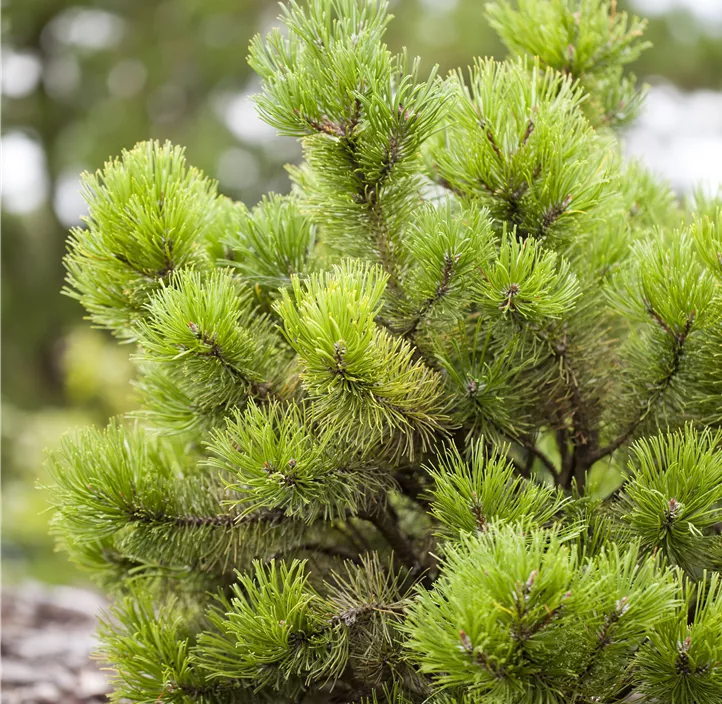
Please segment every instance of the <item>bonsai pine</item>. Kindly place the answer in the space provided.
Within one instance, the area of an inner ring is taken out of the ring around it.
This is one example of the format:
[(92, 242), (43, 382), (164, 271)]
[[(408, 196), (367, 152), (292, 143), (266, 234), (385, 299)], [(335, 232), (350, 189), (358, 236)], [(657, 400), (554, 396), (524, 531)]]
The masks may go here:
[(633, 117), (643, 97), (624, 67), (642, 52), (644, 23), (616, 10), (615, 0), (496, 0), (486, 14), (512, 53), (507, 61), (477, 60), (468, 71), (422, 78), (418, 62), (390, 52), (382, 40), (389, 16), (382, 0), (312, 0), (283, 6), (280, 29), (251, 42), (249, 62), (262, 80), (258, 114), (282, 134), (302, 140), (304, 162), (290, 169), (291, 194), (269, 196), (251, 210), (217, 194), (215, 183), (186, 165), (181, 148), (144, 142), (86, 178), (87, 227), (73, 231), (67, 256), (68, 294), (80, 300), (94, 323), (137, 348), (139, 413), (70, 437), (51, 461), (58, 542), (116, 599), (112, 613), (101, 625), (102, 656), (114, 669), (115, 702), (345, 702), (539, 704), (639, 701), (664, 704), (715, 704), (722, 701), (722, 295), (722, 214), (714, 200), (681, 202), (640, 164), (624, 162), (615, 130)]

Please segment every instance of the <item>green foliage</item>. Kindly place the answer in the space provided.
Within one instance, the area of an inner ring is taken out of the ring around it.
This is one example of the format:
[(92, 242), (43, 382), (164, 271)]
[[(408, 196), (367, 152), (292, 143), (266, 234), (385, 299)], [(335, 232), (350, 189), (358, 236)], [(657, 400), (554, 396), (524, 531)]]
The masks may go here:
[(433, 515), (454, 535), (487, 531), (490, 523), (498, 520), (538, 527), (548, 524), (559, 512), (565, 500), (553, 488), (528, 481), (516, 475), (512, 462), (494, 450), (485, 454), (483, 436), (473, 448), (470, 463), (465, 462), (456, 450), (448, 451), (435, 466), (427, 469), (435, 483), (431, 508)]
[[(58, 506), (62, 508), (62, 521), (77, 529), (78, 534), (94, 540), (112, 535), (125, 525), (128, 517), (142, 522), (145, 517), (172, 515), (177, 512), (167, 502), (166, 484), (176, 473), (180, 474), (179, 458), (174, 455), (172, 446), (148, 442), (146, 435), (140, 428), (128, 429), (113, 423), (104, 433), (94, 429), (83, 430), (75, 439), (66, 438), (60, 451), (52, 457), (51, 470), (56, 483)], [(187, 500), (205, 500), (205, 495), (194, 498), (191, 490)]]
[(692, 232), (699, 255), (708, 267), (718, 278), (722, 276), (722, 236), (720, 232), (720, 227), (722, 216), (722, 211), (718, 208), (712, 217), (706, 215), (696, 218), (692, 228)]
[(199, 662), (204, 668), (230, 678), (250, 681), (257, 690), (267, 686), (283, 691), (285, 686), (297, 687), (314, 681), (338, 677), (344, 669), (347, 657), (344, 626), (341, 622), (331, 623), (331, 614), (320, 596), (308, 586), (303, 563), (277, 566), (273, 560), (267, 568), (255, 562), (253, 573), (239, 576), (230, 601), (224, 599), (208, 616), (219, 631), (218, 635), (202, 634), (199, 640), (200, 649)]
[(447, 327), (462, 316), (471, 299), (471, 288), (477, 276), (477, 269), (486, 265), (492, 256), (494, 248), (491, 222), (485, 209), (474, 207), (455, 209), (451, 203), (436, 207), (427, 205), (414, 222), (412, 230), (408, 235), (408, 245), (410, 264), (402, 285), (408, 294), (402, 316), (411, 321), (407, 334), (414, 334), (420, 327), (429, 326), (432, 330), (441, 327)]
[(636, 91), (634, 76), (623, 76), (623, 67), (636, 60), (643, 51), (651, 46), (648, 42), (640, 41), (647, 23), (617, 10), (616, 3), (605, 0), (553, 0), (549, 2), (536, 2), (532, 0), (499, 0), (488, 5), (487, 11), (490, 22), (508, 48), (515, 54), (539, 57), (543, 65), (580, 80), (592, 99), (589, 113), (595, 123), (619, 125), (633, 119), (640, 104)]
[(699, 434), (688, 425), (683, 431), (638, 441), (632, 449), (629, 478), (624, 486), (621, 501), (622, 520), (629, 525), (633, 534), (639, 537), (642, 545), (648, 551), (660, 549), (671, 562), (690, 570), (706, 565), (720, 566), (722, 557), (722, 541), (714, 528), (722, 519), (722, 455), (719, 451), (721, 435), (707, 430)]
[(635, 60), (648, 44), (639, 41), (646, 23), (635, 18), (630, 19), (626, 13), (616, 11), (616, 3), (611, 4), (602, 0), (561, 0), (539, 3), (532, 0), (523, 0), (513, 3), (508, 0), (490, 3), (488, 10), (490, 21), (507, 45), (520, 55), (526, 53), (540, 57), (546, 65), (575, 76), (607, 70), (609, 65), (625, 65)]
[(634, 253), (632, 268), (616, 300), (624, 313), (640, 322), (657, 323), (669, 337), (685, 337), (713, 322), (714, 309), (711, 304), (715, 293), (714, 281), (698, 262), (689, 236), (680, 232), (669, 245), (661, 242), (649, 242), (640, 244)]
[[(610, 200), (616, 196), (610, 182), (618, 169), (617, 160), (601, 147), (601, 138), (596, 136), (578, 108), (584, 95), (571, 80), (550, 69), (545, 70), (525, 62), (498, 62), (487, 60), (476, 60), (466, 84), (460, 72), (452, 80), (456, 102), (456, 111), (443, 140), (433, 146), (432, 155), (437, 166), (437, 179), (462, 197), (476, 200), (489, 208), (492, 216), (524, 237), (531, 236), (566, 245), (585, 235), (602, 212), (609, 218)], [(450, 145), (464, 145), (463, 149), (449, 148)], [(510, 102), (516, 106), (514, 110), (507, 109)]]
[(161, 289), (147, 304), (147, 318), (136, 325), (136, 335), (142, 351), (142, 358), (173, 379), (175, 385), (199, 407), (236, 406), (251, 394), (266, 396), (271, 391), (266, 380), (272, 378), (274, 366), (278, 363), (278, 342), (273, 330), (264, 317), (254, 313), (248, 291), (238, 288), (235, 280), (220, 269), (205, 277), (194, 271), (179, 272), (171, 280), (170, 285)]
[(221, 497), (214, 482), (207, 476), (195, 471), (193, 453), (179, 444), (153, 440), (141, 429), (112, 424), (103, 433), (92, 428), (65, 440), (59, 452), (51, 457), (50, 470), (54, 482), (53, 501), (58, 510), (54, 519), (54, 528), (70, 546), (72, 554), (81, 565), (100, 574), (116, 574), (119, 559), (129, 569), (145, 567), (150, 572), (164, 564), (169, 571), (185, 571), (193, 561), (201, 571), (208, 571), (232, 558), (229, 553), (243, 526), (234, 526), (233, 516), (220, 508)]
[(304, 136), (313, 133), (317, 128), (314, 123), (329, 123), (328, 128), (352, 119), (354, 98), (360, 89), (371, 94), (376, 86), (359, 84), (359, 80), (368, 77), (383, 81), (391, 73), (391, 55), (380, 43), (389, 20), (384, 3), (377, 0), (361, 4), (351, 0), (337, 2), (317, 3), (304, 7), (293, 1), (283, 7), (281, 19), (288, 28), (290, 37), (286, 39), (278, 29), (273, 29), (264, 42), (259, 35), (251, 43), (249, 63), (264, 81), (264, 91), (256, 98), (260, 113), (265, 120), (284, 133), (293, 136)]
[(232, 419), (227, 419), (225, 432), (215, 432), (209, 447), (212, 456), (208, 464), (227, 470), (232, 478), (228, 488), (238, 496), (232, 502), (246, 513), (252, 513), (260, 508), (284, 510), (286, 514), (312, 523), (320, 514), (326, 519), (357, 511), (368, 503), (368, 495), (384, 489), (381, 475), (374, 481), (373, 471), (348, 454), (333, 435), (325, 433), (315, 437), (310, 431), (311, 421), (295, 404), (285, 408), (273, 404), (262, 409), (251, 404), (242, 415), (237, 411)]
[(433, 71), (427, 82), (420, 81), (418, 60), (409, 65), (406, 55), (393, 56), (381, 41), (389, 18), (382, 0), (360, 3), (355, 0), (312, 3), (306, 9), (293, 2), (285, 7), (281, 18), (288, 29), (287, 39), (277, 28), (264, 41), (257, 36), (251, 44), (249, 62), (262, 79), (262, 93), (257, 98), (260, 116), (282, 133), (303, 138), (304, 155), (311, 172), (298, 184), (306, 197), (307, 208), (316, 221), (323, 221), (326, 244), (345, 255), (368, 257), (376, 253), (395, 284), (404, 250), (403, 235), (420, 186), (418, 171), (418, 149), (436, 128), (445, 113), (448, 93)]
[(714, 278), (697, 259), (690, 237), (686, 232), (674, 234), (669, 244), (661, 240), (639, 243), (634, 247), (627, 267), (617, 278), (610, 296), (613, 304), (632, 321), (636, 322), (622, 350), (625, 363), (627, 384), (620, 416), (625, 419), (630, 430), (656, 419), (672, 425), (685, 418), (705, 418), (709, 405), (700, 400), (716, 386), (716, 372), (705, 364), (714, 357), (713, 346), (720, 313), (720, 303)]
[(412, 345), (402, 339), (393, 337), (375, 323), (387, 278), (378, 267), (370, 268), (357, 262), (349, 262), (335, 267), (332, 272), (313, 276), (303, 285), (297, 277), (293, 281), (293, 299), (285, 290), (276, 309), (283, 320), (285, 335), (302, 360), (302, 383), (312, 399), (314, 418), (321, 422), (339, 414), (350, 421), (341, 432), (341, 439), (372, 449), (382, 441), (395, 454), (403, 452), (413, 455), (415, 443), (426, 449), (434, 432), (442, 431), (447, 419), (444, 410), (439, 376), (419, 361), (414, 361)]
[(306, 274), (313, 268), (313, 253), (316, 227), (308, 217), (302, 214), (297, 200), (290, 196), (280, 196), (274, 194), (262, 200), (250, 213), (240, 206), (236, 210), (238, 222), (234, 223), (235, 231), (224, 241), (229, 250), (227, 264), (236, 268), (248, 281), (261, 286), (270, 294), (275, 293), (278, 288), (290, 285), (291, 274)]
[(116, 670), (116, 702), (488, 702), (496, 704), (618, 703), (636, 694), (648, 701), (712, 704), (718, 700), (722, 482), (719, 263), (717, 221), (700, 216), (689, 228), (670, 190), (637, 164), (623, 166), (617, 142), (597, 104), (632, 89), (620, 72), (643, 47), (636, 39), (642, 25), (616, 13), (614, 2), (496, 2), (489, 12), (515, 53), (536, 52), (540, 60), (477, 61), (469, 74), (419, 81), (418, 62), (392, 56), (382, 41), (388, 19), (385, 3), (368, 0), (314, 0), (282, 9), (286, 27), (252, 43), (249, 60), (263, 79), (258, 112), (275, 128), (302, 141), (305, 163), (291, 169), (292, 195), (268, 197), (252, 210), (215, 196), (212, 183), (183, 164), (180, 151), (154, 143), (141, 144), (88, 183), (91, 218), (71, 243), (69, 286), (99, 324), (136, 343), (141, 404), (136, 426), (116, 421), (104, 432), (89, 430), (68, 441), (50, 459), (59, 543), (109, 591), (121, 596), (116, 615), (102, 627), (103, 651)]
[(636, 660), (640, 690), (662, 704), (691, 704), (695, 702), (714, 701), (722, 695), (722, 672), (720, 666), (720, 650), (722, 646), (722, 590), (718, 573), (705, 577), (696, 591), (689, 582), (684, 584), (684, 598), (678, 608), (658, 626), (638, 654)]
[(477, 285), (479, 304), (493, 314), (500, 310), (502, 315), (518, 316), (522, 320), (538, 320), (546, 318), (558, 318), (571, 309), (579, 293), (574, 275), (570, 273), (568, 263), (562, 259), (557, 266), (557, 255), (551, 251), (544, 252), (538, 242), (531, 236), (521, 240), (505, 235), (502, 239), (499, 254), (492, 267), (484, 273)]
[(683, 218), (676, 197), (669, 184), (662, 181), (637, 160), (626, 163), (624, 178), (628, 199), (627, 208), (629, 213), (632, 232), (646, 232), (650, 229), (679, 226)]
[(142, 408), (132, 414), (150, 424), (154, 432), (166, 434), (200, 434), (222, 424), (226, 410), (226, 406), (213, 403), (209, 406), (201, 406), (195, 403), (191, 397), (180, 388), (174, 379), (170, 376), (158, 365), (140, 363), (139, 368), (142, 374), (134, 382)]
[(627, 676), (625, 663), (669, 609), (675, 606), (674, 584), (651, 559), (638, 565), (638, 553), (634, 548), (622, 555), (615, 547), (593, 559), (584, 559), (562, 534), (537, 530), (524, 534), (516, 527), (505, 525), (465, 539), (445, 555), (444, 575), (430, 592), (421, 592), (411, 607), (407, 624), (410, 646), (421, 669), (444, 687), (463, 688), (474, 698), (495, 702), (516, 701), (568, 702), (592, 695), (613, 696), (624, 687)]
[[(103, 656), (113, 662), (124, 662), (124, 667), (116, 671), (111, 679), (115, 689), (110, 701), (122, 701), (126, 696), (134, 701), (153, 701), (153, 697), (161, 697), (166, 701), (182, 703), (192, 700), (189, 693), (206, 689), (203, 676), (191, 668), (188, 661), (191, 639), (188, 624), (175, 600), (169, 600), (156, 612), (149, 597), (140, 591), (122, 599), (112, 608), (112, 617), (101, 622), (99, 630), (103, 639)], [(200, 700), (211, 703), (214, 699), (209, 698)]]
[(455, 420), (469, 430), (470, 435), (482, 435), (502, 440), (505, 436), (516, 437), (528, 430), (529, 422), (525, 391), (519, 380), (529, 361), (520, 358), (516, 353), (518, 346), (516, 339), (494, 339), (491, 330), (482, 326), (486, 321), (480, 317), (477, 325), (469, 330), (460, 325), (450, 339), (438, 344), (437, 354), (447, 377), (447, 386), (452, 397)]
[(132, 323), (143, 316), (143, 309), (151, 294), (177, 270), (189, 267), (208, 268), (211, 264), (208, 249), (224, 230), (229, 202), (216, 196), (216, 185), (197, 171), (186, 167), (182, 148), (148, 143), (123, 153), (120, 160), (106, 163), (104, 170), (84, 177), (84, 196), (88, 203), (89, 213), (86, 229), (74, 228), (66, 263), (68, 274), (68, 293), (82, 302), (96, 324), (106, 327), (122, 338), (135, 339)]

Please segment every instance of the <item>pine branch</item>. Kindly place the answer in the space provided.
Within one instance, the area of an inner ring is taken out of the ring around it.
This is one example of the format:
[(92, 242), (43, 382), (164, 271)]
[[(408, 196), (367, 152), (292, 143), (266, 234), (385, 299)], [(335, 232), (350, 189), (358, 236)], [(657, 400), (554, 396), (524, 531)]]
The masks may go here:
[(307, 543), (293, 547), (290, 551), (297, 552), (309, 552), (313, 554), (321, 554), (334, 559), (339, 559), (346, 560), (358, 565), (362, 565), (362, 560), (358, 552), (342, 545), (335, 545), (331, 546), (320, 543)]
[(419, 578), (422, 583), (430, 588), (431, 582), (429, 575), (424, 573), (424, 566), (422, 560), (418, 556), (411, 540), (405, 536), (398, 526), (398, 517), (392, 507), (387, 504), (385, 508), (380, 508), (373, 512), (362, 512), (357, 516), (361, 519), (372, 523), (404, 565), (409, 569), (411, 577), (415, 579)]
[[(591, 464), (611, 454), (628, 441), (634, 434), (637, 429), (652, 411), (655, 405), (661, 398), (678, 373), (685, 346), (695, 320), (695, 314), (693, 310), (689, 315), (681, 332), (676, 335), (666, 324), (662, 326), (666, 334), (672, 341), (671, 358), (665, 376), (654, 385), (652, 393), (642, 406), (637, 414), (625, 430), (607, 445), (589, 454), (588, 462)], [(656, 321), (658, 315), (653, 315)]]
[(542, 463), (555, 479), (559, 475), (559, 470), (549, 457), (541, 450), (537, 448), (535, 442), (521, 438), (512, 438), (537, 459), (541, 461)]
[(568, 194), (562, 202), (552, 204), (544, 213), (541, 220), (538, 231), (538, 237), (544, 237), (552, 226), (567, 210), (573, 199), (571, 194)]
[(179, 515), (166, 514), (162, 511), (152, 511), (139, 508), (135, 508), (126, 514), (130, 523), (140, 523), (146, 525), (155, 524), (159, 525), (170, 524), (180, 527), (223, 527), (228, 528), (260, 522), (268, 523), (270, 525), (278, 524), (285, 518), (285, 514), (278, 510), (259, 511), (255, 513), (246, 515), (230, 514), (206, 515), (207, 516), (185, 514)]
[(376, 179), (368, 180), (364, 175), (357, 153), (355, 138), (345, 131), (341, 140), (346, 152), (352, 172), (356, 174), (359, 184), (357, 192), (353, 197), (355, 202), (363, 205), (367, 210), (368, 220), (382, 267), (389, 276), (389, 285), (395, 291), (400, 291), (398, 264), (390, 249), (391, 245), (389, 233), (379, 197), (382, 189), (391, 176), (393, 168), (399, 158), (398, 143), (395, 137), (391, 136), (381, 168)]
[(604, 649), (612, 643), (612, 632), (620, 617), (624, 612), (627, 607), (627, 599), (623, 598), (619, 602), (614, 610), (604, 616), (604, 621), (602, 629), (598, 634), (598, 640), (593, 651), (589, 657), (588, 663), (581, 672), (578, 679), (580, 685), (589, 677)]
[(247, 685), (240, 680), (226, 680), (205, 686), (201, 686), (175, 681), (170, 681), (166, 683), (164, 688), (158, 697), (158, 702), (162, 702), (166, 695), (173, 695), (179, 692), (192, 697), (201, 701), (206, 698), (211, 697), (220, 697), (244, 689)]
[(441, 278), (433, 295), (424, 300), (412, 319), (410, 326), (404, 334), (410, 338), (413, 338), (421, 322), (426, 316), (433, 306), (443, 299), (448, 293), (455, 265), (458, 261), (461, 255), (457, 255), (453, 258), (450, 254), (445, 253), (443, 267), (441, 273)]

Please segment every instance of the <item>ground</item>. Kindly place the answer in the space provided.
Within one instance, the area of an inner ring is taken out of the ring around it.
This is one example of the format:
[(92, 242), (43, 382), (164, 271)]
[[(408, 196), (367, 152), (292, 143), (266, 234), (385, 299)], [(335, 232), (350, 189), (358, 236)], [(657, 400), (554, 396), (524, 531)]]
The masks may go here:
[(2, 590), (2, 627), (1, 644), (2, 666), (2, 704), (99, 704), (107, 701), (108, 684), (100, 664), (90, 658), (97, 644), (94, 635), (97, 613), (106, 607), (106, 601), (96, 593), (69, 587), (50, 587), (31, 582)]

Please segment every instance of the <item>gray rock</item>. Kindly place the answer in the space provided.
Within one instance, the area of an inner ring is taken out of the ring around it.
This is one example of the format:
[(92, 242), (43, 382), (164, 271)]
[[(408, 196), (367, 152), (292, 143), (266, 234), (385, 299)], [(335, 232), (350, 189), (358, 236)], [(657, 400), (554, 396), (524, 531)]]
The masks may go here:
[(30, 663), (17, 660), (12, 660), (7, 658), (3, 658), (2, 667), (2, 678), (3, 692), (5, 689), (5, 685), (20, 685), (31, 684), (37, 680), (38, 675), (37, 671)]

